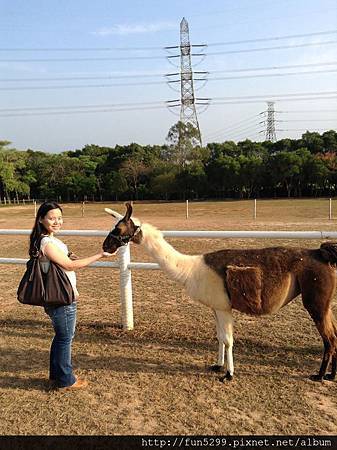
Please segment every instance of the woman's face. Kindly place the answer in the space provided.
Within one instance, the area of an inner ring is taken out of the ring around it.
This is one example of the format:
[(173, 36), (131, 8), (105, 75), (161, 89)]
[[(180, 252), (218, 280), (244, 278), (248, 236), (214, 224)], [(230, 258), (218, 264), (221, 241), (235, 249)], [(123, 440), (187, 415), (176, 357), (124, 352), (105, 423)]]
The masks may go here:
[(40, 223), (43, 225), (49, 235), (59, 231), (63, 223), (63, 219), (61, 210), (59, 209), (53, 209), (48, 211), (48, 212), (44, 217), (40, 219)]

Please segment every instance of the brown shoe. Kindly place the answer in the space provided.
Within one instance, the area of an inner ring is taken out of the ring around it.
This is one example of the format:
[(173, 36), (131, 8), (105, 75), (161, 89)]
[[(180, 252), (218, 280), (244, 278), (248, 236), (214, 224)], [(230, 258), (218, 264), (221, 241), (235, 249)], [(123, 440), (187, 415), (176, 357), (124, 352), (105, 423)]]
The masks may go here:
[(84, 379), (79, 379), (79, 377), (73, 385), (60, 388), (59, 389), (65, 390), (69, 390), (85, 388), (88, 386), (88, 381)]

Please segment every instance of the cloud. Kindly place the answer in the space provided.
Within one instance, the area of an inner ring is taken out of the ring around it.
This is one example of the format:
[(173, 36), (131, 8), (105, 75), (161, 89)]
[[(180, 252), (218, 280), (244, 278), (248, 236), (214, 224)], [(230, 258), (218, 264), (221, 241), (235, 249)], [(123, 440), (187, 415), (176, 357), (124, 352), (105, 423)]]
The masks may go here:
[(140, 24), (117, 24), (110, 27), (104, 27), (96, 31), (92, 32), (92, 34), (100, 36), (117, 35), (143, 34), (150, 33), (154, 33), (177, 28), (177, 24), (172, 22), (156, 22), (158, 23)]

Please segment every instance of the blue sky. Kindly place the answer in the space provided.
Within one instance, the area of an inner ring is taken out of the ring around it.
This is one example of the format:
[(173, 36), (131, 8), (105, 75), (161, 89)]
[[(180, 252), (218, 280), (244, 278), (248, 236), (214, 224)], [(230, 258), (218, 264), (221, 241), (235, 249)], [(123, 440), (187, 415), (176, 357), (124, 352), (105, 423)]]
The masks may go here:
[[(267, 109), (266, 101), (275, 99), (276, 138), (299, 137), (306, 129), (320, 131), (337, 128), (337, 5), (335, 0), (248, 0), (226, 1), (172, 0), (168, 1), (142, 0), (122, 1), (102, 0), (91, 1), (57, 0), (0, 0), (0, 140), (10, 140), (13, 147), (23, 150), (28, 148), (50, 152), (79, 149), (88, 144), (111, 146), (133, 142), (144, 144), (164, 144), (169, 127), (179, 119), (179, 107), (175, 115), (166, 108), (164, 101), (179, 98), (180, 93), (169, 88), (163, 74), (180, 71), (167, 60), (168, 53), (162, 47), (179, 45), (179, 25), (183, 16), (188, 20), (191, 44), (207, 44), (206, 57), (192, 57), (194, 71), (209, 71), (207, 83), (195, 82), (196, 96), (211, 98), (211, 103), (205, 111), (199, 110), (198, 116), (203, 142), (250, 139), (263, 140), (264, 116), (259, 114)], [(177, 57), (173, 64), (180, 64)]]

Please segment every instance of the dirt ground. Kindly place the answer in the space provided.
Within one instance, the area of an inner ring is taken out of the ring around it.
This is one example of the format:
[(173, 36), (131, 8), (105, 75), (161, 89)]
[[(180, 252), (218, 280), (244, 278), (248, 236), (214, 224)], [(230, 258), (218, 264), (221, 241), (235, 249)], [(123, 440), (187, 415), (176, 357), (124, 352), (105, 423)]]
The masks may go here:
[[(77, 272), (80, 295), (76, 336), (73, 346), (73, 360), (76, 374), (89, 380), (89, 388), (76, 392), (50, 391), (47, 387), (49, 353), (52, 331), (49, 321), (42, 309), (21, 305), (16, 301), (16, 289), (24, 270), (24, 265), (0, 265), (0, 411), (0, 435), (81, 435), (206, 434), (210, 435), (251, 434), (337, 434), (337, 382), (314, 383), (307, 376), (318, 371), (322, 353), (322, 344), (316, 328), (298, 298), (275, 315), (257, 318), (234, 312), (235, 323), (234, 342), (235, 374), (233, 382), (221, 383), (218, 374), (208, 372), (208, 366), (216, 362), (217, 346), (214, 321), (211, 310), (190, 300), (179, 285), (171, 281), (160, 271), (134, 270), (132, 274), (135, 328), (127, 333), (120, 328), (119, 275), (117, 269), (83, 269)], [(188, 220), (183, 203), (134, 204), (134, 215), (164, 230), (336, 230), (336, 219), (328, 220), (329, 200), (257, 201), (257, 220), (253, 219), (253, 201), (190, 203)], [(282, 245), (290, 246), (317, 247), (321, 242), (312, 240), (196, 239), (168, 239), (179, 251), (189, 254), (198, 254), (227, 247), (236, 248)], [(109, 230), (112, 219), (103, 212), (105, 205), (124, 212), (124, 205), (87, 204), (82, 218), (80, 205), (64, 205), (65, 229)], [(34, 215), (33, 206), (0, 206), (0, 228), (31, 229)], [(0, 257), (27, 257), (28, 236), (0, 236)], [(100, 248), (103, 239), (82, 237), (62, 237), (68, 245), (79, 256), (88, 256)], [(151, 261), (140, 247), (133, 245), (131, 261)], [(336, 297), (333, 307), (336, 315)]]

